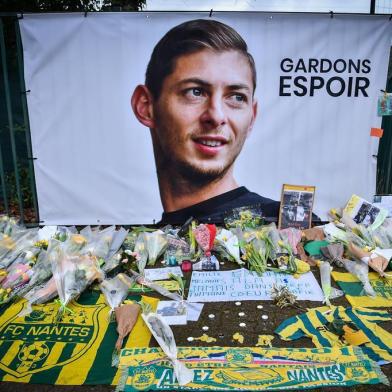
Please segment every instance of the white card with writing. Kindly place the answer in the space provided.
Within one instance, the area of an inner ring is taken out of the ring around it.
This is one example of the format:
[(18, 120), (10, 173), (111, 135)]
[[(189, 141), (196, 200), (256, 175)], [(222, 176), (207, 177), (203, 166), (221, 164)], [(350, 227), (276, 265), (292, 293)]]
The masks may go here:
[(292, 293), (300, 300), (323, 301), (324, 298), (322, 290), (312, 272), (301, 275), (298, 279), (289, 274), (267, 271), (261, 276), (260, 276), (243, 268), (231, 271), (211, 271), (193, 272), (187, 302), (219, 302), (245, 300), (272, 300), (271, 295), (272, 286), (287, 286)]

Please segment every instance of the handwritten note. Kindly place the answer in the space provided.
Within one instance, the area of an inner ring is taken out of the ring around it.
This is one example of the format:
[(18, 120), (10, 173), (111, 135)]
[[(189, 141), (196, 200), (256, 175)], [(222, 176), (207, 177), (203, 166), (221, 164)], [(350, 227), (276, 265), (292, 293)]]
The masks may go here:
[(321, 288), (311, 271), (296, 279), (292, 275), (267, 271), (260, 277), (255, 272), (251, 272), (245, 269), (239, 269), (231, 271), (217, 271), (193, 272), (187, 302), (217, 302), (247, 300), (271, 300), (271, 290), (274, 284), (280, 286), (284, 285), (288, 287), (292, 293), (296, 295), (298, 300), (302, 300), (323, 301), (324, 296)]

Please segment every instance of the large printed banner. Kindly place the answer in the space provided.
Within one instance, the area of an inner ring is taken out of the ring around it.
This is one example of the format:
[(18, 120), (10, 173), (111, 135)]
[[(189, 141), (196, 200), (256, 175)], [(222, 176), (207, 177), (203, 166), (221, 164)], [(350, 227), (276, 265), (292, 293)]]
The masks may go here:
[[(162, 208), (149, 127), (159, 126), (160, 136), (170, 134), (171, 140), (161, 139), (160, 151), (154, 156), (159, 160), (161, 156), (189, 158), (182, 148), (181, 139), (205, 131), (192, 128), (191, 120), (196, 115), (196, 111), (180, 109), (168, 99), (162, 103), (158, 126), (145, 121), (151, 113), (147, 109), (144, 125), (139, 122), (131, 108), (130, 99), (137, 85), (144, 83), (146, 70), (153, 48), (166, 32), (176, 25), (192, 19), (204, 19), (220, 21), (234, 28), (245, 40), (254, 59), (257, 76), (255, 98), (258, 106), (254, 124), (234, 165), (234, 176), (238, 183), (261, 195), (278, 200), (283, 183), (316, 186), (314, 211), (323, 218), (329, 208), (344, 206), (353, 192), (370, 200), (375, 191), (376, 161), (379, 139), (371, 135), (371, 128), (380, 127), (381, 118), (377, 116), (377, 99), (381, 89), (385, 89), (392, 27), (387, 16), (334, 15), (243, 13), (214, 13), (211, 19), (207, 13), (142, 13), (110, 13), (25, 15), (20, 21), (24, 55), (25, 79), (28, 92), (28, 105), (40, 217), (44, 224), (110, 224), (151, 223), (160, 219)], [(229, 124), (234, 135), (242, 137), (243, 118), (232, 115), (237, 109), (237, 115), (250, 98), (236, 90), (223, 104), (230, 106), (230, 114), (216, 104), (209, 112), (219, 124)], [(217, 74), (223, 81), (227, 73), (239, 74), (236, 69), (248, 72), (229, 56), (222, 72), (216, 57), (200, 68), (200, 79)], [(181, 97), (198, 102), (206, 97), (213, 99), (208, 83), (203, 89), (188, 88)], [(197, 140), (199, 154), (212, 155), (224, 140)], [(146, 109), (141, 99), (139, 110)]]

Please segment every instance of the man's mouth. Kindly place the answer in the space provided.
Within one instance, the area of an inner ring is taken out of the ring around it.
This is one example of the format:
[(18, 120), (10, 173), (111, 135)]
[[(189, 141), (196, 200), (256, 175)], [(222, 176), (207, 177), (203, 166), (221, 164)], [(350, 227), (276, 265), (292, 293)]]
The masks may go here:
[(221, 141), (213, 140), (199, 140), (198, 142), (202, 144), (207, 146), (214, 147), (221, 146), (223, 143)]
[(228, 140), (222, 136), (205, 136), (201, 137), (198, 137), (193, 139), (199, 151), (206, 155), (212, 156), (219, 152), (219, 151), (224, 145), (228, 143)]

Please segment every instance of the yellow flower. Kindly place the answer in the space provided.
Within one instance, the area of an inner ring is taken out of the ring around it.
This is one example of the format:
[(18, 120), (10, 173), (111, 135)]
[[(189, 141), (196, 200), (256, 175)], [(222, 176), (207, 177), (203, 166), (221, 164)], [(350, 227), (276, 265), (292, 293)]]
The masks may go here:
[(82, 245), (86, 243), (87, 242), (85, 237), (79, 234), (75, 234), (71, 236), (72, 240), (72, 241), (78, 245)]
[(296, 273), (294, 276), (297, 274), (302, 274), (307, 272), (310, 271), (310, 265), (307, 263), (297, 258), (295, 258), (294, 261), (296, 265), (297, 269)]

